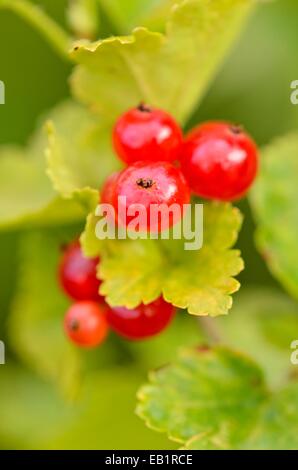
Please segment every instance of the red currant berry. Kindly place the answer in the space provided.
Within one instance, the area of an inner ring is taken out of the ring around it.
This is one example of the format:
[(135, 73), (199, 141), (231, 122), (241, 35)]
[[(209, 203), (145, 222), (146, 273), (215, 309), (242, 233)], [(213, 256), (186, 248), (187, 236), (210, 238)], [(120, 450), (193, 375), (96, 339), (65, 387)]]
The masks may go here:
[(121, 172), (114, 172), (106, 180), (101, 192), (101, 196), (100, 201), (101, 203), (110, 204), (112, 203), (115, 191), (116, 184), (118, 179)]
[(182, 132), (179, 126), (171, 116), (163, 110), (151, 108), (146, 105), (142, 104), (137, 108), (132, 109), (122, 115), (116, 123), (113, 133), (113, 142), (115, 150), (120, 158), (126, 163), (129, 164), (139, 161), (173, 161), (177, 159), (179, 155), (179, 149), (182, 142)]
[(66, 314), (64, 322), (64, 328), (67, 335), (74, 343), (82, 347), (90, 348), (95, 347), (102, 343), (106, 337), (108, 332), (108, 325), (106, 317), (106, 308), (98, 303), (91, 301), (82, 301), (74, 304), (70, 307)]
[(182, 169), (192, 191), (199, 196), (207, 198), (222, 200), (233, 200), (244, 196), (255, 178), (258, 166), (258, 154), (256, 145), (252, 139), (239, 127), (223, 122), (210, 122), (197, 127), (188, 135), (182, 148), (181, 153)]
[[(183, 205), (190, 203), (190, 190), (181, 171), (168, 162), (138, 162), (123, 170), (118, 177), (114, 187), (114, 197), (110, 199), (115, 211), (116, 221), (120, 226), (128, 226), (133, 219), (139, 218), (138, 230), (156, 232), (170, 227), (181, 219), (183, 212)], [(163, 218), (156, 213), (160, 210), (163, 214), (165, 207), (168, 211)], [(157, 216), (153, 217), (153, 210)], [(173, 211), (168, 209), (172, 207)]]
[(119, 307), (109, 308), (107, 312), (107, 320), (111, 328), (120, 335), (131, 340), (138, 340), (148, 338), (156, 335), (166, 328), (174, 317), (175, 309), (161, 297), (148, 305), (142, 304), (136, 308), (131, 310), (123, 307)]
[(60, 283), (65, 293), (75, 300), (100, 300), (99, 291), (100, 282), (96, 276), (96, 270), (99, 259), (97, 258), (88, 258), (84, 257), (78, 241), (77, 241), (70, 244), (63, 253), (59, 268), (59, 275)]

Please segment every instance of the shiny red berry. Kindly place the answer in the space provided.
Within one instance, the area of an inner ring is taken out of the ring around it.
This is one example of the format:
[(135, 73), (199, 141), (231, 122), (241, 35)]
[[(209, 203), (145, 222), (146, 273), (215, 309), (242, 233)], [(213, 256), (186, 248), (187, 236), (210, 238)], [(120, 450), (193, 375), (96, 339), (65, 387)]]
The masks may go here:
[(256, 145), (252, 139), (239, 127), (228, 123), (220, 122), (209, 122), (197, 127), (187, 136), (181, 151), (182, 170), (193, 192), (201, 197), (228, 201), (240, 198), (245, 195), (255, 178), (258, 166), (258, 153)]
[(64, 328), (67, 335), (76, 345), (83, 347), (90, 348), (95, 347), (102, 343), (106, 337), (108, 332), (108, 325), (106, 317), (106, 307), (98, 303), (91, 301), (82, 301), (74, 304), (70, 307), (66, 314), (64, 322)]
[(117, 181), (121, 172), (119, 171), (120, 172), (115, 172), (110, 175), (106, 180), (101, 192), (100, 203), (111, 204), (113, 201)]
[(142, 304), (136, 308), (131, 310), (123, 307), (119, 307), (109, 308), (107, 312), (107, 320), (111, 328), (120, 335), (131, 340), (139, 340), (151, 337), (156, 335), (166, 328), (174, 317), (175, 311), (174, 307), (170, 304), (164, 301), (162, 297), (147, 305)]
[(96, 276), (96, 270), (99, 259), (97, 258), (86, 258), (83, 254), (79, 242), (77, 241), (67, 246), (63, 254), (59, 267), (59, 277), (61, 285), (66, 294), (75, 300), (100, 300), (99, 291), (100, 282)]
[[(190, 190), (181, 171), (168, 162), (138, 162), (123, 170), (117, 179), (113, 187), (114, 193), (113, 198), (108, 197), (115, 210), (116, 222), (121, 226), (127, 226), (138, 217), (140, 223), (136, 229), (139, 231), (152, 231), (156, 232), (170, 227), (181, 219), (183, 212), (183, 205), (190, 203)], [(157, 213), (159, 208), (161, 210), (165, 209), (169, 212), (164, 211), (165, 216), (162, 219)], [(156, 218), (151, 214), (157, 214)], [(172, 210), (167, 210), (172, 206)]]
[(155, 109), (143, 104), (138, 107), (130, 110), (121, 116), (115, 125), (113, 133), (113, 142), (115, 150), (120, 158), (126, 163), (129, 164), (139, 161), (173, 161), (178, 158), (179, 148), (182, 142), (182, 131), (171, 115), (164, 111), (159, 109)]

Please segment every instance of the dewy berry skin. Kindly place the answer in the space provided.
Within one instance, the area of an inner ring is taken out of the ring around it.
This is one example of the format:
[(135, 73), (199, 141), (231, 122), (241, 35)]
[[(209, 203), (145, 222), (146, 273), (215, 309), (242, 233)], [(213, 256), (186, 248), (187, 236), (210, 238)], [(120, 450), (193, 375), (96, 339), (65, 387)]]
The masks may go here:
[(192, 131), (186, 138), (183, 146), (181, 150), (181, 156), (182, 170), (189, 184), (192, 191), (197, 195), (206, 198), (228, 201), (238, 199), (245, 195), (255, 178), (258, 167), (258, 154), (256, 145), (252, 139), (239, 127), (225, 122), (210, 122), (199, 126)]
[[(106, 195), (107, 191), (104, 192), (103, 200), (107, 200), (113, 205), (116, 216), (116, 222), (121, 226), (128, 225), (135, 220), (138, 210), (145, 212), (145, 216), (140, 225), (139, 230), (144, 231), (161, 231), (161, 224), (160, 220), (152, 221), (151, 214), (152, 205), (157, 208), (164, 206), (169, 209), (174, 203), (179, 210), (179, 214), (169, 211), (169, 216), (167, 219), (167, 226), (162, 228), (168, 228), (180, 220), (183, 214), (183, 205), (190, 203), (190, 193), (189, 188), (181, 171), (177, 168), (167, 162), (138, 162), (124, 169), (112, 185), (114, 193), (113, 197)], [(125, 217), (120, 217), (123, 212)]]
[(108, 324), (106, 318), (106, 307), (102, 304), (91, 301), (82, 301), (74, 304), (70, 307), (66, 314), (64, 322), (64, 328), (67, 335), (76, 345), (87, 348), (92, 348), (101, 344), (106, 338), (108, 331)]
[(171, 115), (164, 111), (159, 109), (155, 109), (143, 104), (138, 107), (130, 110), (121, 116), (115, 125), (113, 133), (113, 142), (115, 150), (118, 155), (127, 165), (138, 161), (173, 161), (178, 159), (180, 146), (182, 143), (182, 131)]
[(129, 309), (122, 307), (109, 308), (107, 311), (107, 320), (111, 328), (112, 329), (121, 336), (131, 340), (139, 340), (152, 337), (164, 330), (171, 322), (175, 314), (175, 308), (161, 297), (148, 305), (142, 304), (134, 309)]
[(100, 282), (96, 276), (96, 271), (99, 260), (98, 258), (85, 258), (80, 247), (79, 241), (75, 241), (66, 247), (59, 266), (59, 278), (62, 288), (69, 297), (75, 300), (100, 300), (99, 290)]

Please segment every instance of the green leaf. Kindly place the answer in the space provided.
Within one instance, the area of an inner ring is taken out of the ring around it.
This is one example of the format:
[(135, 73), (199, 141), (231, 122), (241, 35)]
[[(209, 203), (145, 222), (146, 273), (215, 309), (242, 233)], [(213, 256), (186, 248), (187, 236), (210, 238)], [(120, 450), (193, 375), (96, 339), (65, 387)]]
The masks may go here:
[(200, 250), (186, 251), (184, 247), (185, 240), (112, 240), (98, 241), (95, 236), (96, 217), (91, 215), (88, 220), (86, 229), (82, 237), (82, 241), (85, 253), (90, 256), (100, 255), (99, 277), (103, 280), (101, 287), (101, 293), (106, 296), (109, 305), (122, 305), (133, 309), (142, 302), (149, 303), (162, 294), (167, 301), (180, 308), (187, 308), (190, 313), (196, 315), (208, 315), (215, 316), (227, 313), (232, 304), (231, 294), (238, 290), (240, 284), (232, 277), (239, 273), (244, 266), (238, 250), (230, 249), (236, 240), (241, 226), (242, 218), (240, 212), (228, 204), (210, 203), (204, 205), (204, 244)]
[[(71, 395), (75, 393), (78, 385), (79, 375), (81, 366), (79, 354), (66, 338), (63, 331), (63, 321), (64, 315), (70, 303), (60, 288), (57, 275), (58, 264), (61, 253), (61, 235), (48, 231), (48, 233), (33, 232), (23, 236), (20, 248), (21, 260), (21, 267), (20, 278), (15, 300), (12, 309), (9, 326), (11, 342), (21, 359), (31, 365), (45, 378), (57, 383), (64, 392)], [(65, 242), (71, 235), (63, 230)]]
[(67, 16), (68, 22), (70, 26), (77, 36), (79, 38), (86, 38), (91, 39), (95, 37), (98, 30), (99, 24), (98, 4), (98, 0), (69, 0), (69, 3), (67, 11)]
[(2, 147), (0, 151), (0, 197), (1, 201), (0, 208), (0, 220), (1, 225), (9, 225), (27, 216), (41, 211), (53, 200), (54, 196), (50, 183), (43, 172), (43, 167), (41, 159), (31, 158), (21, 148), (15, 147)]
[(243, 263), (238, 250), (230, 249), (236, 241), (242, 222), (242, 216), (238, 209), (234, 208), (229, 204), (210, 203), (204, 205), (204, 238), (203, 247), (198, 251), (183, 251), (181, 246), (179, 255), (175, 254), (170, 269), (165, 278), (163, 293), (166, 300), (181, 308), (187, 308), (190, 313), (196, 315), (206, 315), (215, 316), (227, 314), (232, 305), (231, 294), (237, 291), (241, 284), (234, 278), (243, 268)]
[(68, 112), (65, 116), (64, 121), (57, 121), (54, 119), (47, 124), (48, 134), (48, 146), (47, 150), (48, 168), (48, 174), (56, 190), (65, 198), (71, 198), (76, 194), (80, 200), (82, 193), (85, 197), (85, 202), (90, 197), (89, 211), (96, 205), (98, 198), (98, 191), (108, 175), (119, 168), (120, 164), (112, 152), (111, 143), (111, 126), (106, 123), (101, 123), (86, 109), (76, 104), (69, 107)]
[(297, 428), (298, 418), (298, 383), (293, 383), (272, 397), (264, 408), (258, 425), (248, 440), (241, 446), (242, 448), (260, 450), (298, 450), (298, 444)]
[[(76, 194), (72, 200), (64, 200), (55, 192), (49, 179), (46, 174), (45, 150), (46, 146), (46, 137), (44, 131), (38, 130), (25, 149), (9, 146), (0, 148), (0, 228), (43, 226), (56, 225), (66, 223), (72, 223), (83, 219), (86, 214), (91, 210), (91, 204), (86, 209), (86, 202), (83, 195)], [(61, 104), (51, 112), (49, 116), (54, 119), (58, 126), (68, 126), (67, 122), (72, 118), (72, 114), (77, 107), (72, 102)]]
[(149, 427), (161, 432), (166, 432), (170, 438), (182, 444), (196, 437), (198, 449), (202, 440), (202, 448), (207, 447), (206, 436), (210, 438), (213, 447), (232, 448), (248, 436), (255, 424), (258, 414), (258, 408), (267, 396), (262, 374), (257, 365), (245, 357), (224, 348), (216, 348), (212, 350), (189, 350), (181, 353), (175, 363), (151, 373), (150, 383), (139, 390), (137, 413)]
[(103, 254), (99, 268), (99, 277), (105, 281), (101, 286), (100, 292), (105, 296), (108, 303), (113, 306), (125, 306), (128, 308), (134, 308), (142, 302), (146, 304), (151, 302), (161, 295), (163, 282), (167, 269), (166, 265), (167, 261), (160, 252), (158, 244), (154, 241), (150, 240), (138, 240), (132, 241), (129, 240), (125, 241), (116, 241), (113, 243), (108, 243), (108, 248), (107, 253)]
[(184, 0), (143, 0), (142, 2), (139, 0), (98, 0), (99, 3), (108, 16), (116, 26), (118, 31), (125, 34), (131, 31), (135, 26), (145, 26), (157, 30), (163, 29), (164, 25), (165, 19), (169, 13), (170, 8), (174, 5)]
[(256, 242), (259, 249), (263, 255), (266, 262), (273, 275), (277, 278), (291, 295), (298, 298), (298, 255), (296, 235), (298, 230), (298, 207), (296, 203), (297, 189), (298, 165), (297, 155), (298, 151), (298, 135), (292, 134), (279, 139), (265, 149), (261, 157), (261, 170), (257, 182), (250, 195), (250, 200), (257, 224)]
[(250, 0), (187, 0), (180, 2), (172, 9), (166, 28), (166, 35), (151, 32), (144, 28), (136, 28), (130, 37), (114, 37), (91, 44), (82, 44), (75, 47), (71, 57), (79, 64), (72, 78), (73, 93), (84, 103), (91, 104), (101, 113), (114, 119), (124, 111), (139, 102), (144, 101), (172, 112), (182, 123), (188, 117), (194, 106), (205, 91), (223, 58), (242, 26), (249, 12), (253, 9), (254, 3)]
[(295, 376), (297, 366), (290, 363), (291, 350), (290, 345), (296, 338), (298, 330), (298, 305), (288, 297), (270, 289), (252, 289), (242, 290), (228, 317), (224, 318), (219, 318), (212, 320), (212, 328), (217, 332), (221, 342), (248, 354), (261, 365), (265, 373), (266, 379), (270, 386), (275, 389), (283, 386), (290, 376)]
[(63, 59), (69, 60), (68, 51), (71, 45), (72, 40), (62, 28), (50, 17), (45, 13), (44, 9), (29, 0), (0, 0), (0, 9), (4, 8), (12, 11), (18, 15), (39, 31), (44, 38), (48, 40), (49, 43)]
[(116, 442), (120, 449), (131, 449), (132, 442), (134, 449), (161, 449), (173, 449), (173, 445), (164, 436), (158, 435), (145, 428), (133, 412), (136, 390), (142, 377), (136, 369), (114, 367), (109, 370), (88, 376), (76, 401), (72, 402), (66, 402), (49, 386), (24, 369), (14, 366), (10, 363), (2, 367), (0, 378), (0, 432), (1, 448), (10, 449), (53, 450), (84, 449), (107, 449), (114, 448)]

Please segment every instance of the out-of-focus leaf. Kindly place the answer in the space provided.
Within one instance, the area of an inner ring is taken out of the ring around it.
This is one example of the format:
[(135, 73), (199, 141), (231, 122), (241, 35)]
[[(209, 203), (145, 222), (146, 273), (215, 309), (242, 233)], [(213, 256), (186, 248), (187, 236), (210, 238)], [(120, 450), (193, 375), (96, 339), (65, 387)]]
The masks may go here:
[(70, 26), (75, 33), (79, 38), (86, 38), (90, 39), (94, 38), (98, 30), (99, 24), (98, 0), (69, 0), (69, 3), (67, 11), (67, 16), (68, 22)]
[(135, 401), (135, 393), (142, 377), (137, 370), (129, 368), (122, 369), (115, 367), (109, 371), (105, 371), (89, 376), (84, 385), (78, 398), (75, 402), (66, 402), (61, 399), (50, 386), (39, 380), (26, 370), (8, 364), (1, 369), (0, 380), (0, 437), (1, 447), (7, 449), (48, 449), (52, 450), (83, 449), (100, 449), (115, 448), (115, 441), (120, 449), (141, 449), (172, 448), (176, 446), (162, 436), (147, 430), (133, 413)]
[(47, 151), (48, 167), (48, 174), (56, 190), (65, 198), (71, 198), (76, 195), (80, 199), (82, 194), (85, 195), (85, 203), (90, 196), (89, 212), (98, 199), (98, 191), (107, 176), (116, 169), (118, 169), (120, 164), (112, 152), (111, 141), (111, 127), (108, 123), (102, 124), (86, 109), (77, 104), (71, 106), (68, 110), (68, 114), (63, 122), (49, 121), (47, 126), (49, 139)]
[(145, 101), (168, 110), (183, 122), (191, 112), (194, 105), (203, 94), (211, 79), (254, 5), (252, 0), (184, 0), (173, 8), (166, 27), (166, 35), (151, 32), (144, 28), (136, 28), (131, 36), (123, 37), (114, 37), (91, 44), (82, 44), (75, 47), (72, 56), (78, 64), (72, 79), (73, 92), (82, 102), (90, 104), (103, 115), (115, 118), (127, 109), (141, 101)]
[(188, 251), (184, 248), (185, 239), (177, 240), (115, 240), (97, 241), (94, 232), (96, 221), (91, 215), (82, 238), (85, 253), (93, 256), (97, 254), (101, 256), (101, 262), (99, 268), (99, 276), (103, 281), (100, 292), (104, 295), (111, 306), (122, 305), (132, 309), (142, 302), (149, 303), (162, 294), (167, 301), (180, 308), (187, 308), (190, 313), (196, 315), (209, 315), (214, 316), (226, 314), (232, 305), (231, 294), (238, 290), (240, 284), (232, 277), (239, 273), (244, 266), (238, 250), (231, 249), (237, 238), (242, 220), (240, 212), (228, 204), (211, 203), (204, 205), (204, 239), (203, 246), (200, 250)]
[(47, 15), (43, 8), (29, 0), (0, 0), (0, 9), (7, 9), (13, 12), (29, 23), (32, 27), (36, 28), (39, 32), (60, 55), (64, 59), (69, 59), (67, 52), (71, 45), (72, 40), (68, 35), (63, 28), (58, 25), (51, 17)]
[(197, 436), (198, 449), (202, 438), (202, 448), (207, 447), (206, 436), (210, 436), (210, 445), (214, 447), (233, 448), (249, 435), (258, 417), (258, 410), (267, 395), (262, 374), (257, 365), (245, 357), (224, 348), (216, 348), (202, 351), (198, 350), (186, 351), (179, 356), (175, 363), (151, 373), (149, 384), (140, 389), (138, 396), (137, 414), (144, 420), (148, 426), (158, 431), (167, 432), (170, 438), (182, 444)]
[[(83, 220), (84, 216), (91, 210), (90, 203), (86, 208), (86, 198), (77, 191), (72, 200), (63, 200), (53, 188), (51, 182), (46, 174), (45, 152), (47, 141), (44, 131), (38, 130), (25, 149), (9, 146), (0, 148), (0, 228), (14, 227), (55, 225)], [(78, 106), (69, 102), (60, 105), (50, 113), (49, 117), (54, 120), (58, 128), (67, 129), (71, 124), (73, 117)]]
[(261, 157), (261, 168), (258, 180), (251, 193), (250, 200), (257, 224), (256, 243), (272, 273), (293, 296), (298, 298), (298, 256), (297, 243), (298, 223), (297, 187), (298, 173), (298, 134), (293, 134), (284, 137), (274, 142), (265, 149)]
[(141, 26), (146, 26), (156, 31), (164, 28), (165, 20), (170, 11), (171, 7), (178, 4), (184, 0), (142, 0), (144, 1), (136, 0), (98, 0), (99, 3), (108, 16), (116, 26), (118, 31), (124, 34), (129, 33), (134, 27)]
[(64, 392), (71, 395), (76, 392), (79, 379), (80, 367), (80, 356), (77, 349), (71, 345), (64, 334), (63, 327), (64, 315), (70, 303), (60, 287), (57, 275), (58, 264), (61, 253), (61, 237), (54, 233), (39, 233), (35, 232), (24, 235), (20, 248), (21, 258), (20, 262), (21, 268), (19, 284), (10, 319), (10, 332), (11, 342), (21, 359), (31, 365), (44, 377), (57, 383)]
[(213, 328), (218, 332), (221, 342), (248, 354), (260, 364), (265, 372), (268, 383), (274, 388), (280, 388), (291, 375), (295, 376), (297, 366), (291, 364), (290, 360), (291, 352), (290, 344), (296, 339), (298, 330), (298, 306), (296, 302), (273, 290), (250, 289), (242, 291), (232, 309), (228, 318), (213, 319)]
[(286, 388), (274, 395), (264, 408), (258, 425), (248, 440), (241, 447), (246, 449), (267, 450), (298, 450), (298, 439), (297, 435), (298, 415), (298, 383), (293, 383)]

